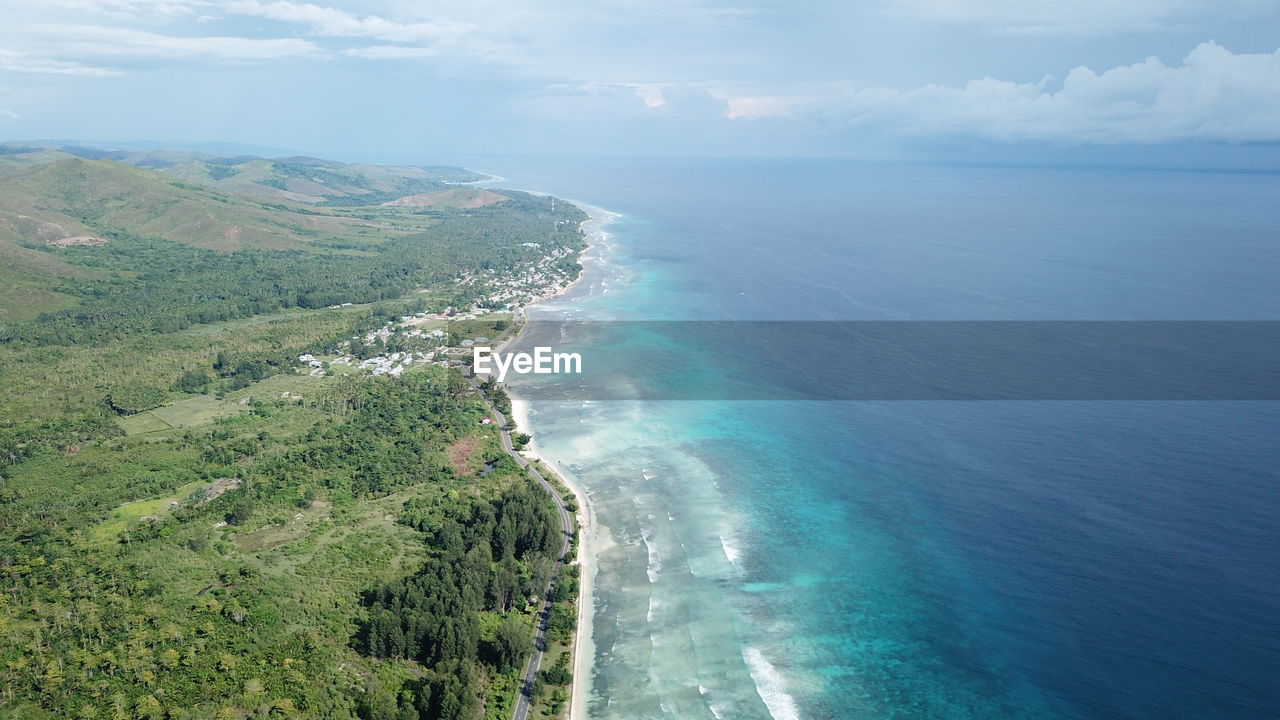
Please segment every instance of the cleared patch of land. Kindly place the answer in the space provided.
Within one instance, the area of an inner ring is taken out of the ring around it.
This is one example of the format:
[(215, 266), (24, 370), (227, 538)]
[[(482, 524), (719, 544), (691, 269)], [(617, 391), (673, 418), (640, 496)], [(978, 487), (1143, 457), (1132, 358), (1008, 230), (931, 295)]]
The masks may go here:
[(249, 533), (237, 535), (233, 541), (239, 551), (253, 553), (271, 549), (305, 536), (319, 523), (330, 519), (331, 504), (323, 501), (315, 501), (307, 508), (301, 509), (290, 518), (280, 518), (284, 521), (275, 523)]
[(398, 207), (414, 207), (438, 209), (449, 208), (472, 209), (499, 204), (508, 201), (507, 197), (488, 190), (469, 188), (458, 188), (411, 195), (384, 203), (383, 206)]
[(447, 453), (450, 464), (459, 475), (466, 476), (475, 472), (473, 465), (473, 457), (478, 444), (478, 436), (468, 436), (456, 442), (448, 448)]
[(108, 544), (114, 541), (122, 531), (139, 522), (148, 521), (143, 519), (159, 519), (175, 505), (185, 500), (199, 488), (206, 487), (208, 483), (197, 481), (179, 487), (173, 494), (164, 497), (137, 501), (123, 504), (113, 510), (109, 518), (94, 527), (89, 536), (94, 543)]

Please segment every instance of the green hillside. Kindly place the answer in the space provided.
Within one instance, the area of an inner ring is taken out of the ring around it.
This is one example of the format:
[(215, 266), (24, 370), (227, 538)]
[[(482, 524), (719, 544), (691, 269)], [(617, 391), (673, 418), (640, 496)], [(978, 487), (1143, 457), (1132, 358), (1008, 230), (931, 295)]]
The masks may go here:
[[(0, 177), (0, 258), (4, 259), (5, 290), (0, 293), (0, 343), (63, 344), (108, 340), (139, 330), (166, 332), (194, 325), (294, 307), (315, 308), (344, 303), (365, 303), (389, 299), (488, 265), (512, 263), (531, 254), (519, 243), (576, 241), (576, 224), (555, 222), (547, 200), (520, 193), (454, 189), (439, 192), (430, 205), (316, 206), (278, 200), (257, 185), (242, 193), (182, 181), (163, 171), (110, 160), (89, 160), (42, 151), (32, 154), (49, 161)], [(349, 175), (367, 166), (338, 166)], [(578, 211), (570, 209), (556, 215), (568, 220)], [(392, 176), (404, 169), (382, 168), (383, 175)], [(0, 156), (18, 164), (22, 154)]]
[(391, 168), (369, 165), (343, 165), (304, 158), (269, 160), (258, 158), (239, 159), (203, 158), (164, 168), (164, 172), (186, 180), (215, 186), (223, 189), (256, 192), (298, 202), (337, 205), (375, 204), (405, 196), (449, 187), (448, 183), (482, 180), (484, 176), (453, 168)]
[[(490, 410), (453, 369), (422, 361), (400, 377), (377, 376), (335, 363), (337, 355), (428, 349), (421, 335), (359, 341), (416, 313), (472, 307), (480, 290), (459, 280), (576, 267), (584, 215), (571, 205), (517, 192), (448, 187), (435, 180), (452, 171), (340, 165), (307, 159), (236, 161), (237, 173), (203, 180), (180, 175), (226, 165), (182, 152), (111, 157), (0, 146), (0, 706), (0, 718), (179, 718), (194, 720), (508, 717), (559, 542), (555, 507), (502, 450), (497, 429), (479, 422)], [(364, 178), (323, 202), (294, 202), (268, 183), (304, 167), (307, 181), (338, 188), (338, 178)], [(571, 627), (577, 576), (567, 568), (556, 589), (560, 633)], [(385, 608), (411, 606), (404, 632)], [(312, 352), (334, 361), (333, 368), (303, 362)], [(397, 198), (430, 194), (429, 200), (383, 206)]]
[(301, 248), (319, 238), (346, 238), (358, 235), (358, 229), (369, 223), (343, 217), (298, 212), (294, 208), (274, 202), (268, 208), (265, 198), (225, 192), (184, 182), (156, 171), (105, 160), (86, 160), (72, 157), (38, 165), (0, 179), (0, 225), (8, 240), (49, 244), (68, 237), (124, 232), (206, 248), (228, 250)]

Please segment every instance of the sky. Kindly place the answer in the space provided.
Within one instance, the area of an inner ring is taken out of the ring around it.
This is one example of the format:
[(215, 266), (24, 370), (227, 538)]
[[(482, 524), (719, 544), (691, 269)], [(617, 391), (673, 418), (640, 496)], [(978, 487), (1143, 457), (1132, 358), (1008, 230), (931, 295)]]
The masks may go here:
[(970, 148), (1106, 155), (1171, 147), (1218, 148), (1238, 154), (1280, 146), (1280, 0), (622, 0), (318, 0), (0, 0), (0, 140), (64, 138), (90, 141), (227, 142), (350, 158), (429, 157), (485, 154), (874, 156)]

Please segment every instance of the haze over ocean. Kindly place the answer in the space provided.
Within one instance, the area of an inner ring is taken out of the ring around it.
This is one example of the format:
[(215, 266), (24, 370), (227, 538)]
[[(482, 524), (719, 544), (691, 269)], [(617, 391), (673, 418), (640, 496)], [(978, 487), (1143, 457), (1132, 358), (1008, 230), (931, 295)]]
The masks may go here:
[[(1271, 716), (1280, 701), (1280, 450), (1275, 441), (1280, 404), (1272, 402), (534, 402), (531, 422), (545, 456), (577, 476), (614, 545), (601, 548), (595, 598), (592, 718), (1241, 718)], [(476, 160), (470, 165), (507, 178), (501, 185), (542, 190), (621, 213), (583, 283), (567, 296), (534, 310), (537, 319), (900, 320), (1279, 320), (1280, 176), (1205, 172), (871, 165), (836, 161), (570, 162)], [(694, 342), (676, 350), (684, 371), (715, 379)]]

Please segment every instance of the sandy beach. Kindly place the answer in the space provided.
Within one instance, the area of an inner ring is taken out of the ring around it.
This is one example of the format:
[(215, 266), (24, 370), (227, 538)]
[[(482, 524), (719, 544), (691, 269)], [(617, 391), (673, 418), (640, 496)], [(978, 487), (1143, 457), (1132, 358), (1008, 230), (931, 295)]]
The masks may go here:
[[(591, 637), (595, 564), (595, 556), (602, 550), (602, 543), (610, 542), (607, 532), (603, 532), (595, 519), (588, 497), (580, 485), (571, 475), (550, 461), (539, 448), (536, 439), (529, 443), (524, 453), (532, 459), (537, 458), (562, 482), (571, 489), (578, 502), (575, 518), (578, 526), (579, 540), (576, 560), (580, 573), (580, 585), (577, 604), (577, 624), (573, 652), (573, 679), (571, 689), (569, 716), (572, 720), (586, 720), (586, 700), (590, 691), (590, 671), (594, 648)], [(512, 418), (521, 432), (529, 432), (529, 403), (507, 389), (512, 403)]]

